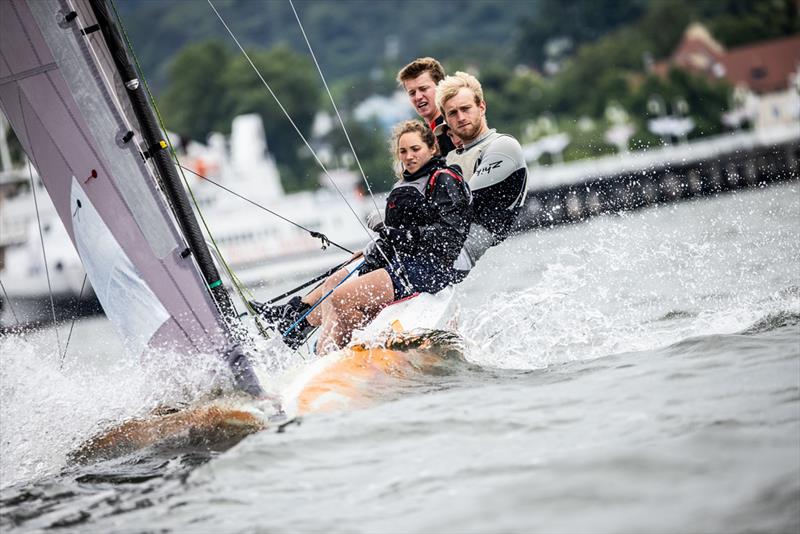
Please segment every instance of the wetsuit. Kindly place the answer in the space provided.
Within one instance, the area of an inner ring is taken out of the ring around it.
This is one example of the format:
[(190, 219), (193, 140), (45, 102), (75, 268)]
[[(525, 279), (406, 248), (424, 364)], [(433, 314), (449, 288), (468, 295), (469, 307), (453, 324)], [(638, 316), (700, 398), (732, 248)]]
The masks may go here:
[[(451, 139), (446, 132), (441, 132), (436, 138), (441, 157), (445, 157), (452, 151), (457, 150)], [(434, 131), (437, 126), (444, 123), (444, 119), (443, 115), (439, 114), (436, 119), (428, 123), (429, 128)]]
[(473, 220), (465, 243), (454, 265), (457, 271), (456, 280), (463, 279), (489, 247), (502, 242), (508, 235), (524, 203), (527, 190), (527, 169), (520, 144), (514, 137), (506, 134), (499, 134), (493, 128), (464, 148), (448, 153), (447, 163), (459, 167), (473, 194)]
[(470, 226), (471, 210), (471, 195), (469, 189), (458, 170), (446, 166), (443, 158), (435, 157), (414, 174), (404, 173), (402, 180), (396, 183), (387, 198), (384, 223), (378, 243), (390, 262), (388, 266), (373, 242), (364, 251), (366, 262), (361, 270), (362, 274), (378, 268), (386, 268), (393, 282), (396, 300), (417, 292), (435, 293), (453, 283), (455, 272), (453, 266), (463, 247)]

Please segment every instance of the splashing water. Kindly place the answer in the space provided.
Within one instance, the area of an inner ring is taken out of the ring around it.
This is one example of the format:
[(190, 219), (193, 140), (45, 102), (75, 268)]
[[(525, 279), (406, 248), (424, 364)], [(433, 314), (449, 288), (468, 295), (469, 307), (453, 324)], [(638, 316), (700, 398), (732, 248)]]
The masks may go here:
[[(0, 477), (3, 487), (30, 476), (50, 473), (64, 465), (68, 453), (88, 437), (110, 424), (126, 418), (141, 416), (161, 406), (175, 406), (201, 397), (217, 387), (224, 387), (229, 379), (229, 372), (217, 357), (208, 355), (189, 358), (175, 354), (151, 353), (139, 358), (126, 355), (119, 344), (105, 336), (112, 335), (108, 326), (96, 324), (92, 327), (100, 332), (94, 343), (84, 343), (80, 351), (80, 357), (68, 358), (62, 368), (60, 355), (52, 349), (48, 331), (26, 338), (16, 335), (0, 336), (0, 351), (3, 355), (3, 364), (0, 368), (0, 411), (2, 427)], [(97, 318), (89, 323), (99, 323)]]
[[(800, 299), (794, 289), (800, 280), (800, 244), (796, 238), (800, 201), (794, 187), (784, 199), (772, 198), (766, 207), (749, 204), (753, 196), (737, 195), (722, 199), (710, 213), (701, 202), (593, 220), (586, 224), (516, 238), (511, 251), (493, 248), (467, 281), (461, 306), (479, 311), (461, 315), (459, 330), (468, 342), (470, 359), (480, 364), (506, 368), (533, 369), (569, 361), (595, 358), (617, 353), (655, 349), (694, 335), (730, 333), (742, 330), (775, 309), (796, 313), (800, 308)], [(516, 290), (485, 291), (477, 306), (465, 304), (487, 285), (500, 288), (505, 284)], [(504, 274), (499, 282), (491, 280), (498, 273)]]

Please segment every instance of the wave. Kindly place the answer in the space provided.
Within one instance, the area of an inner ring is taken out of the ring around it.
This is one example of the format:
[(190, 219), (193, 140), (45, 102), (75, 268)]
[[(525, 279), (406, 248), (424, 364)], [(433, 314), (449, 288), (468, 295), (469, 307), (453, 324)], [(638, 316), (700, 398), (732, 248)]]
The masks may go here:
[(657, 322), (670, 321), (678, 319), (689, 319), (697, 317), (699, 313), (695, 311), (679, 310), (673, 310), (667, 312), (661, 316), (653, 320), (652, 322)]
[(800, 313), (791, 311), (781, 311), (771, 313), (760, 319), (744, 330), (739, 334), (748, 335), (755, 335), (764, 333), (789, 326), (794, 326), (800, 324)]

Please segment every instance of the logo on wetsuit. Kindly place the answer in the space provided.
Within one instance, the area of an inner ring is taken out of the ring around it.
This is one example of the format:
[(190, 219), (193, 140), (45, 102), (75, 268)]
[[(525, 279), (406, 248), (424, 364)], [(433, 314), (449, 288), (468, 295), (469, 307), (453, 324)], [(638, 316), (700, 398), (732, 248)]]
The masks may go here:
[(475, 176), (483, 174), (488, 173), (493, 170), (499, 168), (503, 161), (499, 161), (495, 162), (486, 164), (475, 170), (474, 174)]

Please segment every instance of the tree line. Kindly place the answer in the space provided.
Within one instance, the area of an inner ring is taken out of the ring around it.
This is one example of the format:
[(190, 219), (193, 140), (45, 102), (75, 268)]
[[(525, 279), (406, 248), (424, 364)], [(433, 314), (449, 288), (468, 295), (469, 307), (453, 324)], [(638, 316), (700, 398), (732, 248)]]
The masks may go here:
[[(609, 153), (616, 149), (602, 136), (610, 122), (609, 109), (622, 109), (636, 131), (631, 140), (633, 150), (662, 142), (645, 127), (653, 112), (648, 105), (654, 94), (670, 104), (682, 100), (696, 124), (691, 137), (721, 132), (721, 114), (730, 107), (731, 88), (722, 82), (712, 82), (675, 70), (663, 79), (647, 73), (647, 62), (665, 57), (674, 49), (688, 24), (699, 19), (728, 47), (800, 31), (796, 4), (791, 0), (634, 0), (622, 3), (615, 0), (540, 0), (536, 2), (434, 2), (431, 11), (464, 8), (466, 20), (482, 20), (483, 41), (472, 40), (459, 47), (457, 38), (446, 39), (466, 27), (443, 17), (430, 21), (438, 37), (428, 36), (427, 27), (418, 28), (419, 40), (401, 38), (393, 51), (390, 25), (402, 28), (407, 16), (392, 10), (408, 4), (394, 1), (366, 4), (359, 2), (298, 2), (298, 11), (306, 14), (307, 30), (320, 44), (318, 58), (331, 84), (368, 177), (385, 188), (392, 180), (384, 132), (376, 122), (360, 123), (348, 117), (356, 104), (372, 93), (388, 94), (396, 88), (394, 77), (398, 68), (417, 55), (429, 53), (439, 58), (448, 70), (477, 69), (486, 94), (490, 125), (518, 136), (523, 142), (548, 133), (541, 125), (544, 117), (551, 130), (568, 132), (572, 140), (563, 157), (567, 160)], [(274, 152), (288, 190), (316, 185), (318, 172), (312, 158), (242, 54), (223, 39), (201, 40), (180, 49), (164, 69), (158, 97), (169, 128), (200, 141), (211, 131), (229, 132), (232, 116), (255, 111), (263, 116), (270, 151)], [(250, 49), (251, 57), (302, 132), (308, 137), (315, 112), (328, 107), (314, 63), (290, 41)], [(219, 8), (237, 16), (247, 36), (256, 34), (262, 26), (254, 3), (273, 15), (267, 27), (297, 25), (282, 3), (260, 3), (231, 0)], [(335, 128), (324, 141), (340, 151), (349, 151), (343, 136)], [(516, 21), (507, 21), (508, 14), (518, 17)], [(247, 15), (253, 19), (246, 23), (240, 20)]]

